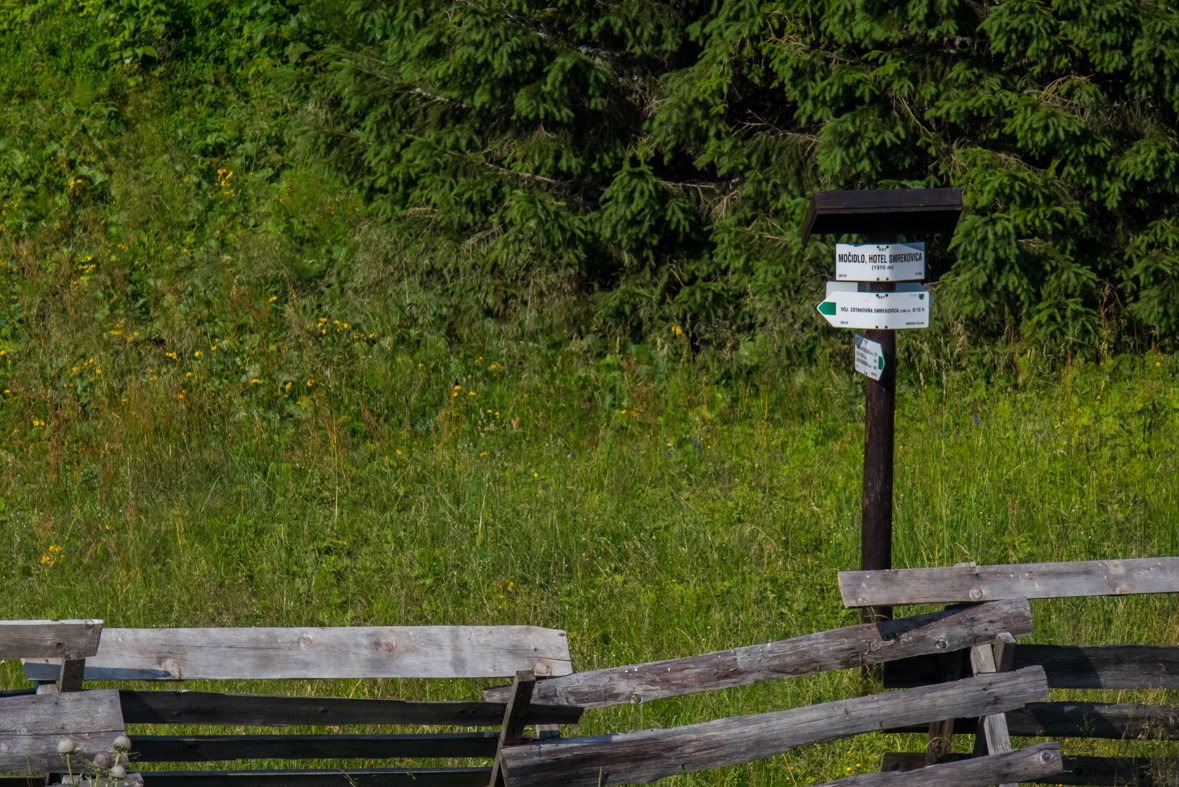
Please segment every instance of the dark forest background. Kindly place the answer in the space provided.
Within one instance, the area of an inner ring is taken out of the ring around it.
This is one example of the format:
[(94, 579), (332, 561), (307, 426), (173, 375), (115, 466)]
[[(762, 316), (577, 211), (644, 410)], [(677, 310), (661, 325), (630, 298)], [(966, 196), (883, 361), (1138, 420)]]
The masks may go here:
[(330, 301), (332, 291), (369, 287), (412, 293), (416, 313), (450, 341), (512, 324), (555, 338), (652, 339), (683, 329), (695, 348), (750, 360), (785, 352), (796, 363), (816, 360), (834, 335), (812, 311), (831, 268), (833, 237), (800, 248), (798, 226), (814, 190), (959, 186), (968, 206), (954, 237), (927, 237), (938, 308), (923, 354), (1015, 357), (999, 349), (1021, 341), (1061, 359), (1172, 345), (1179, 332), (1179, 146), (1179, 19), (1158, 2), (752, 2), (270, 2), (230, 3), (202, 0), (5, 0), (0, 5), (0, 192), (5, 200), (0, 255), (42, 272), (10, 288), (0, 340), (25, 341), (36, 331), (37, 303), (53, 303), (81, 270), (91, 283), (86, 316), (142, 326), (162, 338), (160, 292), (176, 288), (198, 313), (226, 310), (224, 281), (231, 278), (255, 300), (277, 291)]

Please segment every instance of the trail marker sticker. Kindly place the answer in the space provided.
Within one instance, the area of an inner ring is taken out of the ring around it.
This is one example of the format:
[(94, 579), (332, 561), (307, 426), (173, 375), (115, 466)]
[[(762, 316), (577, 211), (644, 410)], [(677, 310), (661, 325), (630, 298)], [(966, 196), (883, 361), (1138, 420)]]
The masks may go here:
[(891, 330), (928, 327), (932, 296), (917, 284), (919, 291), (911, 290), (892, 292), (864, 292), (828, 289), (827, 299), (817, 306), (817, 310), (832, 326), (842, 328)]
[(882, 374), (885, 367), (885, 359), (882, 347), (878, 342), (869, 340), (857, 334), (855, 338), (855, 370), (866, 375), (874, 380), (880, 380)]
[(862, 245), (836, 244), (836, 281), (894, 281), (919, 280), (925, 278), (925, 243), (920, 242), (903, 244), (878, 244)]

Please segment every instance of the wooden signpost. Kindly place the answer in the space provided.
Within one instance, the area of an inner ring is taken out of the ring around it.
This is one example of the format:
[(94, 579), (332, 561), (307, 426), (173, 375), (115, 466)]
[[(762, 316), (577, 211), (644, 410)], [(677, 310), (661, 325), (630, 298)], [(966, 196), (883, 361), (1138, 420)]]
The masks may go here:
[[(923, 278), (925, 271), (925, 244), (897, 243), (898, 237), (953, 232), (962, 208), (961, 191), (955, 188), (815, 192), (801, 230), (804, 247), (811, 234), (861, 235), (867, 245), (837, 245), (836, 281), (829, 284), (826, 298), (818, 310), (833, 326), (865, 329), (866, 339), (880, 358), (879, 379), (867, 375), (866, 388), (865, 441), (861, 543), (861, 570), (868, 571), (891, 569), (893, 461), (896, 364), (896, 329), (928, 327), (930, 296), (922, 289), (913, 288), (913, 278)], [(891, 618), (891, 606), (864, 607), (862, 617), (865, 623)]]

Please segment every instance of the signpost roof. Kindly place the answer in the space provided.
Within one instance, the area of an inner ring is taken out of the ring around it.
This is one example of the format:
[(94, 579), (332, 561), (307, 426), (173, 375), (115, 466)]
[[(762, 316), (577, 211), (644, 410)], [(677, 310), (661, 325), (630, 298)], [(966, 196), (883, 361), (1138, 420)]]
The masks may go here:
[(885, 232), (909, 235), (929, 233), (952, 233), (962, 210), (962, 196), (959, 187), (922, 189), (852, 190), (818, 192), (814, 193), (802, 226), (802, 241), (805, 246), (811, 234), (865, 234)]

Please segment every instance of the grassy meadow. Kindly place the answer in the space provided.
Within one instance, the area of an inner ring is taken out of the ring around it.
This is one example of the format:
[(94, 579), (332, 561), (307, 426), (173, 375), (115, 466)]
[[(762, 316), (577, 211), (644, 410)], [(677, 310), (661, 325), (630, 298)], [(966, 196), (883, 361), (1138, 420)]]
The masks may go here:
[[(71, 317), (68, 297), (48, 311), (47, 342), (9, 347), (3, 420), (4, 616), (11, 618), (101, 617), (114, 626), (252, 626), (525, 623), (566, 629), (577, 670), (632, 663), (762, 642), (858, 622), (839, 602), (835, 572), (858, 566), (858, 513), (863, 431), (862, 380), (848, 372), (850, 336), (835, 336), (830, 363), (743, 377), (739, 368), (696, 356), (671, 326), (664, 341), (599, 346), (590, 338), (547, 346), (514, 329), (463, 342), (423, 329), (411, 296), (373, 291), (318, 312), (288, 291), (243, 300), (238, 333), (191, 331), (155, 344), (131, 322), (114, 328)], [(1027, 350), (1014, 365), (1019, 378), (958, 368), (903, 374), (898, 399), (895, 565), (910, 566), (1175, 555), (1176, 360), (1155, 354), (1061, 365)], [(680, 724), (830, 700), (867, 690), (854, 670), (587, 714), (579, 734)], [(1166, 597), (1036, 602), (1036, 643), (1177, 643), (1179, 609)], [(686, 784), (806, 784), (874, 768), (882, 751), (921, 748), (919, 736), (866, 736), (680, 781)], [(477, 697), (479, 685), (379, 681), (236, 688), (401, 697)], [(1170, 750), (1169, 744), (1114, 743), (1116, 751)], [(8, 686), (21, 685), (16, 665), (7, 665)], [(1167, 692), (1145, 692), (1150, 701), (1175, 701)], [(67, 292), (86, 298), (83, 280)], [(902, 352), (920, 340), (905, 335)]]

